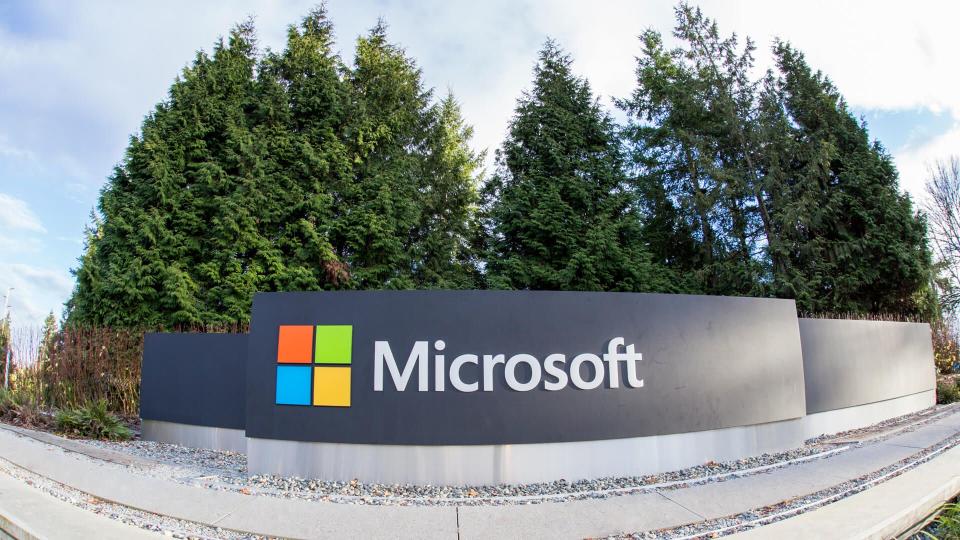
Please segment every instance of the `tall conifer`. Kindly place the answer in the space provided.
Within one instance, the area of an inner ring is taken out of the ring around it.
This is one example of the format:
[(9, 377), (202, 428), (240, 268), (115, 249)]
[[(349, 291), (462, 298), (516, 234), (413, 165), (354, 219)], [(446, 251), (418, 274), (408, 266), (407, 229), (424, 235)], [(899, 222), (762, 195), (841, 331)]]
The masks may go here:
[(382, 22), (358, 42), (355, 65), (347, 68), (333, 50), (333, 28), (322, 5), (288, 30), (285, 50), (259, 54), (252, 24), (240, 25), (208, 55), (201, 52), (173, 85), (168, 96), (145, 121), (104, 190), (87, 235), (87, 247), (76, 272), (77, 286), (67, 306), (68, 323), (167, 326), (247, 320), (255, 291), (425, 287), (466, 288), (478, 284), (480, 264), (473, 251), (480, 159), (469, 147), (470, 132), (452, 96), (434, 104), (415, 64), (399, 47), (388, 42)]
[(487, 263), (487, 276), (490, 286), (497, 288), (570, 290), (659, 290), (670, 286), (654, 268), (643, 245), (634, 191), (624, 182), (623, 165), (613, 123), (594, 98), (587, 82), (571, 73), (571, 58), (553, 41), (545, 43), (534, 70), (533, 88), (519, 99), (506, 140), (497, 155), (498, 171), (486, 187), (490, 253)]
[(767, 89), (773, 112), (765, 118), (774, 123), (765, 161), (772, 174), (767, 175), (775, 225), (779, 230), (785, 272), (776, 276), (790, 296), (797, 298), (799, 308), (810, 311), (917, 313), (924, 306), (931, 261), (926, 241), (926, 225), (921, 216), (915, 214), (909, 197), (898, 191), (897, 172), (890, 157), (879, 143), (870, 141), (865, 125), (857, 121), (832, 83), (820, 73), (814, 73), (799, 52), (786, 43), (776, 43), (774, 49), (778, 76)]

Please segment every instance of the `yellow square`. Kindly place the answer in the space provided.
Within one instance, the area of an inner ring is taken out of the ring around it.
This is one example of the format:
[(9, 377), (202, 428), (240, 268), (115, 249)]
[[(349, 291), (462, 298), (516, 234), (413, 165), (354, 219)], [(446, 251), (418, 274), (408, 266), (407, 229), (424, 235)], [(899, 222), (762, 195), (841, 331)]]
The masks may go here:
[(350, 407), (350, 401), (351, 367), (314, 367), (313, 380), (313, 406), (322, 406)]

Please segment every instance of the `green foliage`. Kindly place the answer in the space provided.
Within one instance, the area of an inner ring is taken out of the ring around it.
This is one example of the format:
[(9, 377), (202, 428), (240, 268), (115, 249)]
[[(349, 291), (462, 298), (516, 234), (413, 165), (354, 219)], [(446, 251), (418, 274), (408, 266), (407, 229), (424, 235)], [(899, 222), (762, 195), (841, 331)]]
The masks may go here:
[(855, 119), (831, 82), (819, 73), (813, 73), (802, 55), (788, 44), (775, 43), (774, 54), (780, 76), (771, 86), (769, 99), (779, 103), (780, 124), (792, 126), (780, 134), (790, 137), (773, 145), (783, 149), (765, 156), (765, 165), (776, 173), (768, 176), (765, 188), (773, 204), (773, 218), (778, 236), (777, 255), (785, 266), (776, 276), (778, 294), (796, 298), (800, 308), (815, 311), (841, 311), (915, 313), (929, 311), (932, 304), (923, 297), (930, 295), (931, 260), (926, 240), (926, 224), (922, 216), (915, 214), (909, 197), (898, 191), (897, 174), (891, 159), (879, 143), (870, 143), (865, 125)]
[(755, 99), (753, 85), (747, 76), (752, 63), (753, 44), (749, 40), (742, 49), (735, 37), (721, 40), (716, 25), (698, 11), (682, 4), (677, 10), (677, 25), (674, 35), (686, 46), (667, 50), (660, 33), (649, 29), (641, 37), (642, 50), (636, 68), (637, 86), (632, 95), (617, 104), (634, 119), (624, 133), (634, 167), (633, 173), (644, 197), (646, 235), (656, 261), (689, 278), (695, 291), (713, 294), (734, 294), (765, 295), (767, 280), (757, 256), (761, 249), (766, 221), (765, 201), (759, 196), (755, 156), (756, 125), (750, 109)]
[(866, 127), (852, 116), (838, 92), (825, 77), (812, 71), (798, 51), (779, 41), (772, 47), (777, 67), (757, 82), (749, 78), (754, 48), (749, 39), (741, 49), (735, 37), (722, 38), (715, 23), (685, 3), (676, 8), (678, 23), (674, 33), (682, 46), (667, 50), (660, 34), (650, 29), (641, 36), (643, 51), (637, 62), (637, 89), (618, 105), (633, 118), (625, 133), (644, 201), (646, 233), (655, 261), (694, 277), (696, 287), (704, 293), (766, 295), (794, 298), (802, 311), (894, 313), (932, 315), (930, 258), (923, 218), (914, 213), (910, 199), (898, 191), (896, 169), (880, 144), (870, 142)]
[(36, 396), (29, 392), (17, 389), (6, 389), (0, 388), (0, 420), (16, 425), (27, 427), (45, 427), (49, 425), (50, 421), (49, 417), (44, 411)]
[(936, 392), (938, 404), (946, 404), (960, 401), (960, 379), (952, 378), (946, 378), (938, 380)]
[(933, 540), (960, 540), (960, 504), (954, 503), (947, 503), (941, 509), (941, 513), (931, 525), (930, 530), (921, 531), (924, 536)]
[(643, 32), (634, 92), (616, 103), (631, 119), (622, 129), (613, 122), (557, 43), (548, 40), (536, 63), (532, 88), (518, 100), (506, 139), (496, 154), (496, 174), (481, 188), (483, 155), (470, 149), (471, 133), (452, 94), (437, 101), (413, 58), (389, 39), (382, 21), (356, 41), (353, 64), (348, 66), (333, 49), (333, 28), (323, 5), (289, 28), (283, 51), (258, 51), (252, 22), (238, 25), (208, 53), (200, 52), (172, 84), (168, 96), (147, 116), (107, 183), (86, 233), (86, 248), (75, 271), (76, 287), (67, 305), (66, 324), (155, 328), (248, 322), (253, 295), (259, 291), (436, 288), (479, 288), (682, 292), (795, 298), (800, 311), (817, 312), (887, 313), (937, 318), (937, 282), (926, 241), (926, 223), (899, 189), (892, 159), (850, 112), (838, 90), (788, 43), (773, 44), (774, 67), (761, 79), (752, 78), (755, 46), (721, 34), (715, 22), (683, 3), (676, 8), (678, 46), (670, 49), (657, 31)]
[(486, 186), (488, 241), (487, 278), (490, 287), (514, 289), (640, 291), (669, 289), (672, 283), (656, 271), (644, 246), (634, 192), (624, 180), (622, 159), (612, 120), (597, 104), (586, 81), (572, 74), (571, 60), (554, 41), (546, 42), (534, 70), (533, 89), (518, 101), (507, 139), (497, 154), (498, 172)]
[(132, 438), (132, 432), (114, 415), (108, 411), (106, 400), (99, 400), (86, 403), (80, 407), (72, 409), (64, 409), (57, 412), (55, 416), (55, 426), (57, 430), (72, 436), (111, 440), (126, 440)]
[(434, 104), (414, 62), (388, 40), (382, 23), (357, 42), (355, 65), (348, 69), (333, 51), (332, 26), (321, 6), (288, 31), (285, 51), (258, 53), (252, 23), (240, 24), (208, 54), (200, 52), (172, 86), (168, 97), (148, 116), (101, 195), (98, 215), (93, 215), (66, 315), (68, 324), (163, 327), (248, 321), (253, 294), (257, 291), (476, 286), (476, 260), (466, 250), (472, 240), (479, 158), (468, 147), (471, 132), (452, 97)]

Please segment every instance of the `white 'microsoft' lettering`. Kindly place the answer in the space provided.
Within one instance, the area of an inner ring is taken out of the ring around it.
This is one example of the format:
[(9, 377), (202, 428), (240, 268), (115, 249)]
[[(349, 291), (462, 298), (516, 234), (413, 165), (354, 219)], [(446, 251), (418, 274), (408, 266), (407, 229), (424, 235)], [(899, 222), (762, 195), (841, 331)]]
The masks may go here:
[[(443, 393), (447, 376), (454, 390), (462, 392), (478, 392), (482, 386), (484, 392), (494, 391), (495, 371), (497, 366), (503, 364), (503, 376), (508, 388), (517, 391), (530, 391), (542, 385), (546, 391), (559, 391), (571, 384), (578, 389), (589, 390), (598, 388), (607, 381), (610, 389), (621, 388), (620, 363), (626, 363), (626, 385), (631, 388), (643, 388), (644, 380), (638, 377), (637, 362), (642, 361), (642, 354), (636, 352), (634, 344), (626, 345), (624, 337), (615, 337), (608, 342), (606, 352), (601, 356), (589, 352), (575, 355), (569, 365), (569, 374), (566, 368), (567, 356), (558, 352), (548, 355), (542, 364), (534, 355), (524, 353), (512, 355), (508, 360), (505, 354), (485, 354), (481, 356), (474, 354), (462, 354), (455, 357), (447, 370), (444, 354), (433, 354), (434, 390)], [(430, 360), (429, 341), (416, 341), (404, 365), (400, 369), (388, 341), (375, 341), (374, 391), (384, 391), (384, 366), (389, 373), (395, 389), (399, 391), (405, 390), (416, 368), (418, 392), (430, 391), (428, 364)], [(462, 373), (466, 364), (474, 364), (478, 381), (470, 383), (464, 382)], [(517, 369), (522, 364), (528, 365), (529, 379), (525, 381), (518, 380)], [(442, 339), (433, 342), (436, 353), (446, 350), (446, 344)]]

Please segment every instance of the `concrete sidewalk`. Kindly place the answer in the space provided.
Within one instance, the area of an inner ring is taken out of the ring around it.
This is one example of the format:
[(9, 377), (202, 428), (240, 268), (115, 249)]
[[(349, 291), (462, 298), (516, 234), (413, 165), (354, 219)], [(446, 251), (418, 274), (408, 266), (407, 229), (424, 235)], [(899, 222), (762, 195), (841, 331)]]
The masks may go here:
[(60, 500), (7, 475), (0, 474), (0, 530), (20, 540), (63, 539), (86, 539), (95, 538), (103, 540), (146, 539), (156, 540), (163, 538), (160, 534), (147, 531), (77, 507), (67, 502)]
[(857, 494), (803, 514), (749, 531), (733, 535), (733, 538), (748, 540), (758, 539), (803, 540), (810, 538), (825, 539), (887, 539), (909, 529), (913, 525), (931, 514), (944, 502), (960, 493), (960, 447), (955, 447), (937, 458)]
[[(960, 432), (960, 414), (956, 410), (926, 426), (832, 456), (754, 475), (697, 486), (599, 499), (526, 505), (439, 507), (365, 506), (248, 495), (189, 486), (136, 473), (116, 463), (94, 459), (0, 429), (0, 457), (19, 466), (102, 499), (150, 512), (224, 528), (269, 536), (300, 538), (344, 537), (349, 538), (578, 538), (654, 530), (722, 517), (773, 504), (824, 489), (893, 464)], [(920, 468), (943, 462), (944, 458), (960, 454), (953, 449)]]

